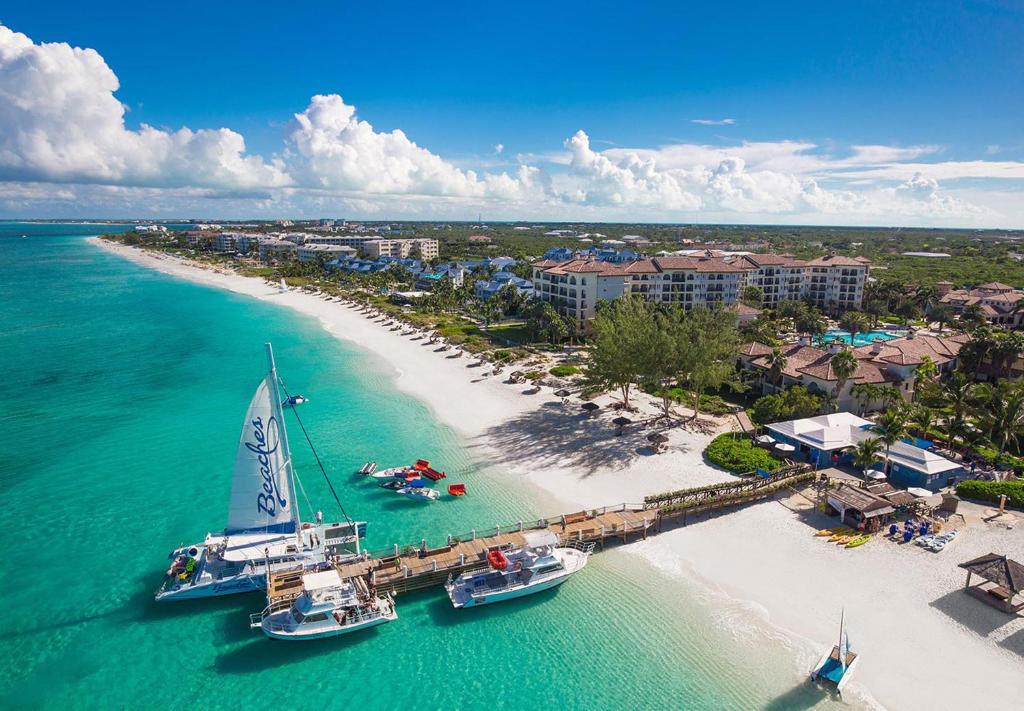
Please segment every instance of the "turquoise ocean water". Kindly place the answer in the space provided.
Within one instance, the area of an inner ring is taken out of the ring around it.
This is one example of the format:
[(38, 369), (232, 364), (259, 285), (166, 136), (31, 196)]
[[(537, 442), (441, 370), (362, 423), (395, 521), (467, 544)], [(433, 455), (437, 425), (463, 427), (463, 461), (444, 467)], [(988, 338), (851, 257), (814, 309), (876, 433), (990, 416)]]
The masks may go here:
[[(554, 512), (551, 503), (473, 461), (453, 432), (435, 422), (423, 404), (393, 390), (388, 370), (373, 363), (365, 353), (326, 334), (316, 322), (279, 307), (171, 278), (139, 267), (87, 244), (83, 238), (111, 227), (0, 223), (0, 331), (2, 424), (0, 529), (6, 543), (1, 559), (0, 708), (240, 708), (477, 709), (808, 708), (819, 698), (803, 685), (787, 648), (770, 640), (750, 641), (730, 632), (709, 602), (694, 598), (623, 550), (606, 552), (560, 590), (477, 610), (454, 612), (441, 592), (398, 597), (399, 620), (364, 634), (301, 644), (272, 643), (247, 627), (247, 615), (263, 608), (260, 595), (158, 605), (151, 600), (172, 548), (224, 526), (230, 473), (243, 412), (264, 371), (263, 342), (273, 341), (281, 374), (290, 390), (312, 398), (301, 412), (351, 515), (368, 522), (370, 547), (417, 540), (423, 532), (435, 544), (446, 534)], [(424, 505), (387, 496), (351, 473), (367, 458), (390, 466), (424, 456), (470, 487), (471, 496)], [(306, 490), (330, 517), (329, 495), (295, 427), (292, 443)]]

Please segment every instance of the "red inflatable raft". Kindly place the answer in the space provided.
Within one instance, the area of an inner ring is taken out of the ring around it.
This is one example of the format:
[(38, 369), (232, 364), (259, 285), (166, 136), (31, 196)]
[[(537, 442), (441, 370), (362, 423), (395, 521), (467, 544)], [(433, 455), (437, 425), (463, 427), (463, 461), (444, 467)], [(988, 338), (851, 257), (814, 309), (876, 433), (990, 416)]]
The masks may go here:
[(507, 559), (499, 549), (492, 549), (487, 554), (487, 559), (492, 568), (502, 571), (506, 570), (508, 563)]
[(430, 467), (428, 460), (418, 459), (413, 467), (423, 476), (433, 481), (437, 481), (446, 477), (445, 473), (437, 471)]
[(466, 488), (465, 484), (457, 483), (459, 484), (450, 484), (448, 487), (448, 493), (453, 496), (462, 496), (466, 494)]

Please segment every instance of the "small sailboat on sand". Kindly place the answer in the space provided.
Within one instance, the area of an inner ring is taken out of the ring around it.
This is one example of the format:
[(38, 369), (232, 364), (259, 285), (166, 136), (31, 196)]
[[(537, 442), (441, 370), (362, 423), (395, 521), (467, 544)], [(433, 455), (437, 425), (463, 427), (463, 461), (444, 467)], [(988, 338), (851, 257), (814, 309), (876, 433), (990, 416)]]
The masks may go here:
[(838, 643), (830, 651), (821, 658), (810, 674), (812, 682), (819, 684), (840, 694), (852, 675), (853, 669), (859, 660), (859, 656), (850, 650), (849, 639), (845, 629), (845, 611), (841, 616), (840, 633)]

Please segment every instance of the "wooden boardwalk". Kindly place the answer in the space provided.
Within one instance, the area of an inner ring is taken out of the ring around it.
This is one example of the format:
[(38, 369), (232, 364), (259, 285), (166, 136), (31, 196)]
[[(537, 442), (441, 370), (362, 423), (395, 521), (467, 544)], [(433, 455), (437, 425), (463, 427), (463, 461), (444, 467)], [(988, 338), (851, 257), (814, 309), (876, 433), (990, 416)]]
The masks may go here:
[(571, 542), (592, 543), (602, 547), (609, 542), (626, 542), (631, 538), (646, 538), (658, 523), (657, 511), (642, 510), (641, 505), (620, 505), (505, 526), (449, 537), (446, 545), (429, 549), (424, 539), (419, 546), (394, 547), (390, 550), (368, 554), (365, 560), (339, 565), (338, 569), (342, 577), (366, 577), (371, 586), (382, 592), (402, 593), (442, 584), (452, 575), (486, 567), (486, 552), (495, 547), (503, 549), (521, 547), (524, 543), (523, 534), (531, 531), (548, 530), (556, 534), (563, 545)]
[[(482, 530), (447, 537), (446, 545), (429, 549), (425, 538), (417, 545), (395, 546), (382, 551), (364, 552), (362, 560), (336, 565), (342, 579), (362, 578), (379, 592), (401, 593), (443, 585), (450, 576), (486, 567), (486, 553), (493, 548), (507, 549), (523, 546), (523, 533), (547, 530), (557, 535), (561, 544), (592, 543), (603, 549), (608, 543), (625, 543), (659, 533), (664, 521), (680, 519), (685, 526), (687, 514), (740, 506), (773, 496), (776, 492), (813, 479), (817, 474), (804, 464), (785, 468), (770, 477), (749, 476), (724, 483), (647, 496), (642, 504), (622, 504)], [(278, 604), (285, 604), (301, 592), (301, 569), (273, 574), (268, 582), (268, 596)]]

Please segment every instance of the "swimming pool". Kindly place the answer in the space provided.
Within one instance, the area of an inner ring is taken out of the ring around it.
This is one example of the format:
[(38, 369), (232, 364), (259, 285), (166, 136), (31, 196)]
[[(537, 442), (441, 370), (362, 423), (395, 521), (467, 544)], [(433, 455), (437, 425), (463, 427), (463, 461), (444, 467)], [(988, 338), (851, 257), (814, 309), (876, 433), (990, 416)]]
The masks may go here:
[[(886, 341), (901, 337), (904, 334), (880, 330), (865, 332), (858, 332), (853, 338), (852, 345), (857, 346), (868, 345), (872, 344), (874, 340), (878, 339)], [(827, 343), (839, 339), (850, 345), (851, 341), (851, 333), (842, 330), (834, 329), (826, 332), (819, 340), (822, 343)]]

